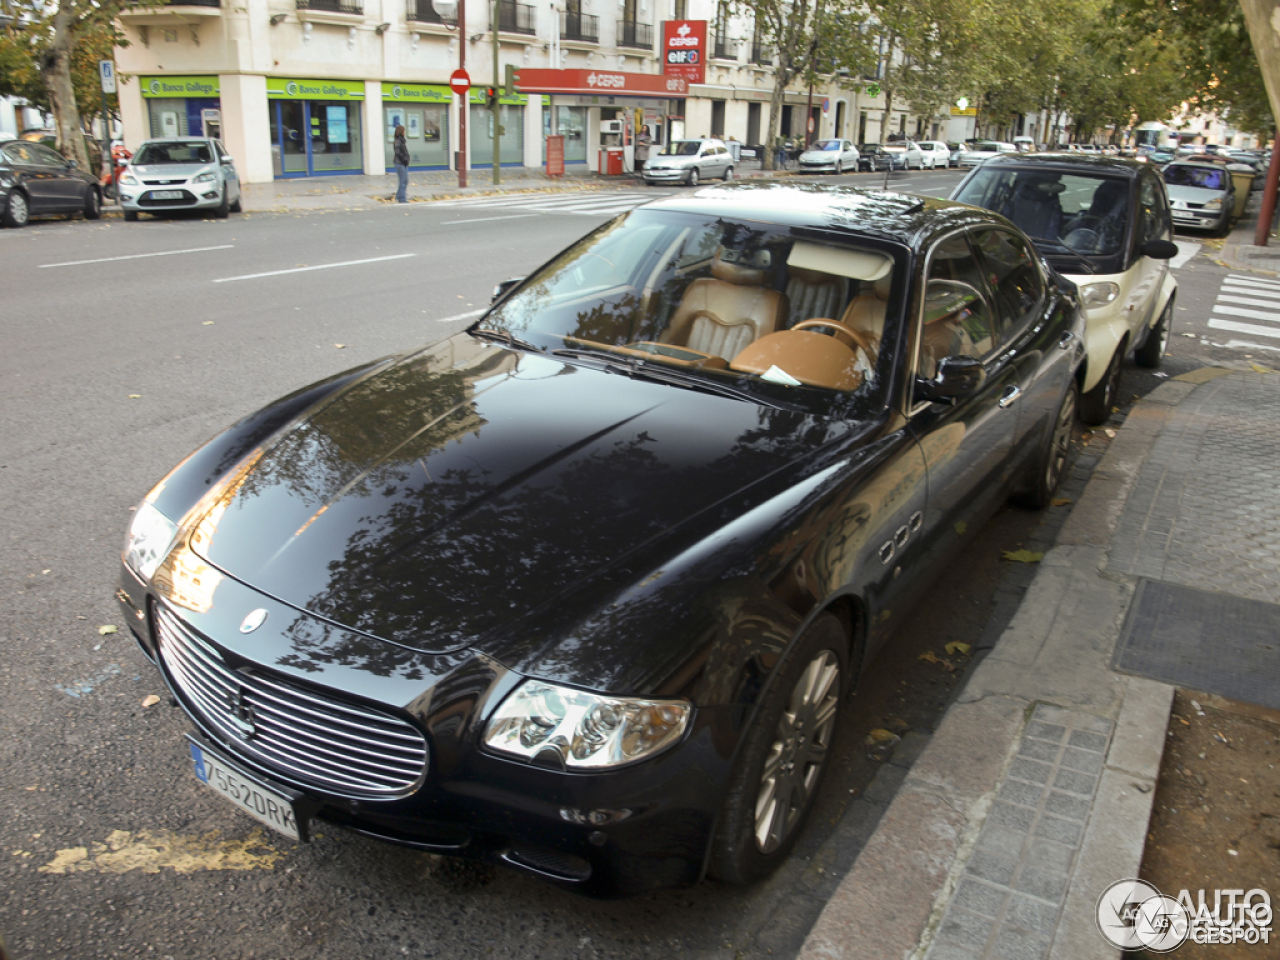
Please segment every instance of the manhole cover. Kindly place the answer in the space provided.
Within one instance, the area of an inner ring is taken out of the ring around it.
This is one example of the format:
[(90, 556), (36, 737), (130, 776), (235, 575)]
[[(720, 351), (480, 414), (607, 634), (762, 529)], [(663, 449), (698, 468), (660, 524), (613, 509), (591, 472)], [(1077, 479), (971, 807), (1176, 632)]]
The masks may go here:
[(1280, 708), (1280, 605), (1146, 579), (1139, 584), (1111, 664), (1113, 669), (1272, 708)]

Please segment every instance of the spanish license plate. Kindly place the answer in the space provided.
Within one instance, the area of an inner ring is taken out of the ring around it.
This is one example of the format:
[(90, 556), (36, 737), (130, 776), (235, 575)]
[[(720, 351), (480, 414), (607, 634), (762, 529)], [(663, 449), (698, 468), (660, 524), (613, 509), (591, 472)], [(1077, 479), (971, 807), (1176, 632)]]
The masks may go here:
[(189, 736), (190, 748), (196, 775), (203, 783), (264, 824), (295, 841), (307, 842), (306, 818), (298, 809), (300, 796), (269, 785), (230, 764), (204, 745)]
[(183, 199), (183, 191), (177, 190), (160, 190), (151, 192), (152, 199), (161, 200)]

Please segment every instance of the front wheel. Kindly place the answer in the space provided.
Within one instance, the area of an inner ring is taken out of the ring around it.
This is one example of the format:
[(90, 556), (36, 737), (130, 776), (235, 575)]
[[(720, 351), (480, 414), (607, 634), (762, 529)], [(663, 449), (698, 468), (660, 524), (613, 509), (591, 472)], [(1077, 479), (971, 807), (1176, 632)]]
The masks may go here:
[(691, 187), (696, 187), (699, 182), (699, 174), (698, 169), (694, 168), (689, 171), (687, 178), (687, 185)]
[(1115, 352), (1101, 380), (1090, 390), (1082, 395), (1080, 401), (1080, 419), (1088, 425), (1099, 425), (1105, 422), (1109, 417), (1118, 392), (1122, 362), (1125, 348), (1123, 342)]
[(25, 226), (29, 220), (29, 209), (26, 197), (23, 193), (15, 189), (10, 192), (9, 197), (3, 212), (0, 216), (0, 220), (6, 228), (16, 228)]
[(124, 220), (127, 222), (137, 222), (139, 218), (138, 212), (126, 210), (123, 214)]
[(1042, 509), (1048, 506), (1064, 472), (1070, 448), (1071, 435), (1078, 405), (1079, 391), (1078, 383), (1072, 378), (1053, 423), (1049, 427), (1049, 434), (1043, 447), (1036, 459), (1029, 489), (1015, 499), (1021, 504), (1032, 509)]
[(1149, 333), (1143, 345), (1135, 350), (1134, 359), (1136, 364), (1145, 368), (1158, 368), (1167, 349), (1171, 334), (1172, 316), (1174, 301), (1171, 297), (1156, 323)]
[(761, 701), (734, 768), (713, 845), (711, 872), (725, 882), (744, 884), (763, 878), (785, 861), (814, 802), (830, 760), (846, 678), (849, 642), (839, 622), (829, 613), (819, 615), (783, 659)]
[(228, 194), (224, 185), (219, 206), (214, 209), (214, 216), (219, 219), (225, 219), (228, 217), (230, 208)]
[(841, 161), (837, 160), (834, 166), (834, 175), (838, 176), (842, 174), (843, 170)]
[(101, 203), (97, 189), (91, 187), (87, 193), (83, 210), (83, 214), (87, 220), (98, 220), (101, 216)]

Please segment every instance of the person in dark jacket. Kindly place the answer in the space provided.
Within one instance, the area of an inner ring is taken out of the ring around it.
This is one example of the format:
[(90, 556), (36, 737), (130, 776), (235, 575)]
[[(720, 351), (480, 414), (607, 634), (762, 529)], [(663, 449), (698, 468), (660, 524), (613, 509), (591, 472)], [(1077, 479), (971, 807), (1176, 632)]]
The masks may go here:
[(410, 157), (406, 139), (406, 131), (404, 125), (397, 125), (394, 132), (393, 155), (395, 169), (398, 180), (398, 186), (395, 200), (399, 203), (407, 203), (408, 169)]

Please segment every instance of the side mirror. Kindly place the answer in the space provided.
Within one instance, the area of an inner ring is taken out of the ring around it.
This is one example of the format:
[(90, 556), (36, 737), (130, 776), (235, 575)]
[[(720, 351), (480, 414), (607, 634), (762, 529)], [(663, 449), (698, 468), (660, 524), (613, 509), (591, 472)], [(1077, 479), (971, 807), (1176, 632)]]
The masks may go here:
[(917, 377), (915, 391), (916, 399), (932, 402), (948, 402), (968, 397), (975, 393), (986, 378), (985, 366), (976, 358), (968, 356), (950, 356), (940, 360), (938, 372), (932, 381)]
[(495, 286), (491, 299), (491, 304), (498, 302), (501, 299), (511, 290), (526, 279), (525, 275), (502, 281)]
[(222, 165), (233, 165), (234, 162), (232, 157), (224, 155), (221, 160)]
[(1179, 252), (1176, 244), (1172, 241), (1156, 239), (1146, 242), (1140, 249), (1140, 254), (1153, 259), (1164, 260), (1174, 259)]

